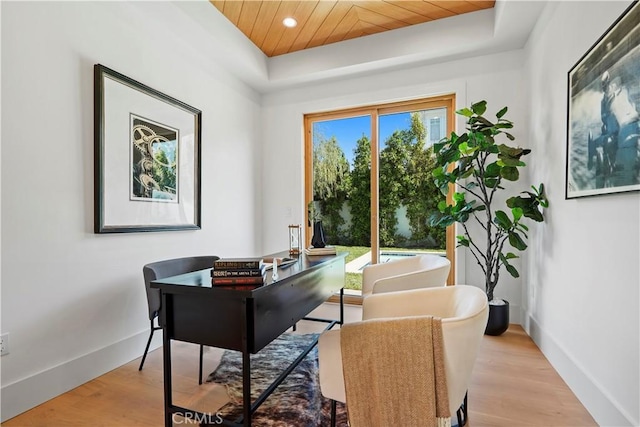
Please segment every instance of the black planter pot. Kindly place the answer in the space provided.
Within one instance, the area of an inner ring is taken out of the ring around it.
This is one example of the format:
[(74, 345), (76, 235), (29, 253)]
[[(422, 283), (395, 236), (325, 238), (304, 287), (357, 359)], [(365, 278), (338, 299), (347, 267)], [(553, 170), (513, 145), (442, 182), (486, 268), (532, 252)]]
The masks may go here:
[(326, 245), (326, 243), (322, 221), (317, 221), (314, 223), (313, 234), (311, 244), (314, 248), (324, 248)]
[(489, 315), (487, 325), (485, 331), (485, 335), (497, 336), (502, 334), (508, 329), (509, 323), (509, 302), (504, 299), (505, 305), (495, 305), (489, 304)]

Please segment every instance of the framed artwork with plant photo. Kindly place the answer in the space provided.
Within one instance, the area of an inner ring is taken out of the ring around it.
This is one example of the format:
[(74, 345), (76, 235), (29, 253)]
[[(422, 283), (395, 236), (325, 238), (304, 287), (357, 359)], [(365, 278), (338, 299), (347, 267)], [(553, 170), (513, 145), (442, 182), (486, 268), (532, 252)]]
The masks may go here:
[(566, 199), (580, 197), (640, 190), (640, 116), (638, 107), (640, 103), (640, 6), (635, 1), (608, 29), (571, 69), (568, 74), (568, 104), (566, 178)]
[(201, 111), (97, 63), (94, 67), (94, 179), (95, 190), (94, 233), (117, 233), (200, 229), (200, 161)]

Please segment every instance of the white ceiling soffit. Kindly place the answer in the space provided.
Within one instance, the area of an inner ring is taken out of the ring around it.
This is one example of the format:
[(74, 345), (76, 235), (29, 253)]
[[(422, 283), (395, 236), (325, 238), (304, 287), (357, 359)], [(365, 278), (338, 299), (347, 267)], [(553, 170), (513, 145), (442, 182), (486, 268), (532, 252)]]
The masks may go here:
[[(268, 58), (217, 10), (206, 0), (173, 3), (197, 22), (199, 35), (194, 39), (203, 42), (199, 48), (205, 56), (209, 50), (216, 61), (221, 61), (236, 76), (260, 92), (266, 92), (338, 77), (347, 77), (394, 69), (400, 66), (412, 66), (523, 48), (547, 1), (497, 0), (494, 8), (470, 13), (322, 46)], [(202, 32), (209, 33), (203, 40)]]

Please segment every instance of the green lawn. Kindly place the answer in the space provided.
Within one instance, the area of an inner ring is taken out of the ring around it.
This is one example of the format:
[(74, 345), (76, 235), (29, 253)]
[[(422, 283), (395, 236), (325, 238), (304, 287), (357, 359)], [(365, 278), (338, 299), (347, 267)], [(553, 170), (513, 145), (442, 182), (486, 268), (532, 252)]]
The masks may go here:
[[(346, 246), (336, 246), (337, 251), (341, 252), (343, 251), (349, 253), (346, 258), (346, 263), (347, 263), (367, 253), (371, 250), (370, 247)], [(345, 289), (362, 290), (362, 275), (357, 273), (351, 273), (347, 272), (345, 280)]]

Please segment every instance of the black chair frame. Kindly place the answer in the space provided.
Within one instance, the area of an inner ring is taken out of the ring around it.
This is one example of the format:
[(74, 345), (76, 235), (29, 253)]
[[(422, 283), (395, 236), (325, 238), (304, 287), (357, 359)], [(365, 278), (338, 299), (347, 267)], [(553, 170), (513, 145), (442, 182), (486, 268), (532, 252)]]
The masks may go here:
[[(220, 258), (217, 256), (196, 256), (164, 260), (148, 264), (143, 267), (143, 273), (149, 311), (150, 327), (150, 334), (139, 367), (139, 372), (143, 368), (155, 330), (162, 330), (161, 326), (154, 324), (154, 322), (158, 317), (161, 306), (160, 291), (150, 287), (151, 281), (172, 276), (205, 269), (213, 267), (214, 261)], [(203, 378), (203, 345), (200, 345), (199, 354), (199, 384), (202, 384)]]

